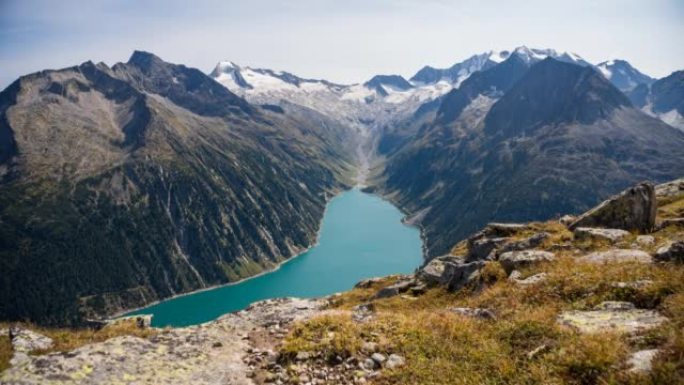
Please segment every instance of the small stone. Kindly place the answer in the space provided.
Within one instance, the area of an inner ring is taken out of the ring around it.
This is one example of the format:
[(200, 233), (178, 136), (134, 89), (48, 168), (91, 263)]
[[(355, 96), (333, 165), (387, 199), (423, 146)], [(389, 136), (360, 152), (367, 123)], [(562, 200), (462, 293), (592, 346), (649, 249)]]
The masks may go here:
[(301, 352), (298, 352), (295, 358), (296, 361), (305, 361), (310, 359), (312, 354), (309, 352), (303, 351), (299, 351)]
[(390, 354), (385, 365), (386, 368), (391, 369), (397, 368), (402, 366), (405, 365), (405, 360), (402, 356), (395, 354)]
[(379, 353), (374, 353), (371, 355), (371, 359), (377, 363), (378, 365), (382, 365), (386, 360), (387, 359), (383, 354)]
[(370, 358), (366, 358), (361, 364), (362, 368), (368, 370), (372, 370), (376, 368), (377, 364), (374, 360)]

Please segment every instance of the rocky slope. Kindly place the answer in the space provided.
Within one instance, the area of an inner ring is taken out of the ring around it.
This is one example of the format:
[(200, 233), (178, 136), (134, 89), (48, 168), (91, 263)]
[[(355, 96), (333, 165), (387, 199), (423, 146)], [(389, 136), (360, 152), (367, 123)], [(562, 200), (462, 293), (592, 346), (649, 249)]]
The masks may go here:
[[(657, 186), (645, 183), (630, 188), (579, 217), (564, 217), (561, 222), (493, 223), (411, 275), (374, 278), (361, 282), (349, 292), (313, 300), (283, 299), (264, 301), (206, 324), (178, 329), (156, 330), (120, 327), (122, 320), (88, 337), (101, 340), (100, 334), (112, 337), (96, 343), (68, 344), (70, 332), (19, 327), (0, 329), (0, 337), (11, 332), (11, 367), (0, 373), (0, 382), (10, 384), (80, 384), (153, 382), (157, 383), (234, 384), (485, 384), (567, 383), (572, 384), (672, 384), (684, 382), (684, 334), (684, 179)], [(0, 369), (3, 351), (10, 343), (0, 340)]]
[(444, 254), (455, 240), (461, 239), (490, 221), (513, 221), (552, 217), (560, 213), (582, 211), (596, 203), (597, 198), (605, 197), (641, 180), (665, 181), (684, 173), (684, 136), (675, 129), (635, 109), (626, 96), (593, 69), (548, 58), (529, 67), (524, 62), (512, 57), (502, 63), (472, 76), (443, 99), (439, 108), (419, 120), (406, 122), (406, 130), (394, 129), (394, 145), (385, 145), (386, 167), (380, 171), (371, 189), (386, 196), (413, 217), (423, 227), (428, 257)]
[(321, 115), (297, 106), (261, 108), (245, 101), (196, 69), (168, 63), (149, 53), (135, 52), (128, 62), (109, 67), (89, 62), (59, 71), (45, 71), (20, 78), (0, 94), (0, 318), (7, 320), (29, 320), (46, 324), (68, 324), (134, 307), (176, 294), (237, 280), (269, 268), (313, 245), (327, 199), (351, 182), (356, 147), (348, 129)]

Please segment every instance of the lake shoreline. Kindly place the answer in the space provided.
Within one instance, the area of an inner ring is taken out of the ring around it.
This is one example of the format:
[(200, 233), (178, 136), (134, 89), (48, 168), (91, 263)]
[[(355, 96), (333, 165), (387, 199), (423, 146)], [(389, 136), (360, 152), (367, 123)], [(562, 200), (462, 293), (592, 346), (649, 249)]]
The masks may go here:
[[(272, 268), (264, 270), (254, 275), (235, 281), (214, 285), (191, 291), (170, 296), (163, 299), (157, 300), (136, 308), (128, 309), (120, 311), (106, 318), (105, 321), (110, 321), (119, 318), (133, 315), (130, 314), (161, 303), (186, 296), (221, 288), (240, 284), (267, 274), (273, 273), (278, 270), (284, 265), (305, 254), (320, 243), (320, 237), (323, 226), (323, 222), (328, 210), (330, 202), (343, 193), (358, 188), (358, 186), (354, 186), (348, 189), (342, 189), (326, 199), (324, 211), (321, 217), (316, 235), (316, 239), (314, 243), (288, 258), (278, 263)], [(146, 313), (134, 314), (136, 315), (142, 315)]]

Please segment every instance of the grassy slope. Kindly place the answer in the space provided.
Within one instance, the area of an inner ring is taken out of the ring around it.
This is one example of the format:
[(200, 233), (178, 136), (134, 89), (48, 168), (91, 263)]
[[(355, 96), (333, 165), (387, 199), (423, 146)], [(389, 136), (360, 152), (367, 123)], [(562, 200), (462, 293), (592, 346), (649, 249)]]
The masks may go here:
[[(571, 251), (563, 251), (555, 262), (525, 270), (524, 276), (546, 271), (549, 279), (537, 285), (525, 287), (509, 281), (498, 262), (488, 264), (480, 289), (470, 288), (452, 294), (441, 288), (435, 288), (418, 297), (401, 296), (378, 300), (371, 300), (379, 288), (391, 284), (393, 279), (389, 278), (369, 289), (355, 289), (339, 296), (331, 308), (338, 310), (295, 327), (281, 350), (287, 358), (302, 350), (321, 352), (326, 356), (348, 356), (358, 352), (363, 341), (377, 341), (385, 352), (406, 356), (407, 366), (394, 370), (385, 370), (375, 384), (557, 384), (564, 383), (587, 384), (667, 384), (684, 383), (684, 266), (673, 264), (652, 264), (620, 263), (597, 265), (576, 263)], [(587, 310), (606, 300), (631, 301), (641, 308), (657, 309), (670, 319), (664, 326), (635, 338), (614, 334), (583, 335), (557, 324), (556, 318), (562, 310)], [(550, 222), (533, 224), (538, 229), (550, 232), (552, 236), (541, 248), (550, 248), (553, 243), (571, 244), (583, 253), (608, 248), (607, 244), (596, 242), (574, 243), (569, 232), (557, 224)], [(654, 362), (653, 371), (647, 375), (627, 374), (625, 362), (630, 352), (655, 347), (662, 349)], [(447, 307), (479, 307), (492, 309), (499, 318), (494, 321), (472, 319), (448, 312)], [(373, 302), (378, 316), (367, 324), (357, 324), (351, 321), (349, 310), (357, 304)], [(684, 229), (671, 227), (654, 233), (657, 246), (669, 239), (684, 240)], [(684, 215), (684, 196), (680, 199), (665, 205), (658, 211), (661, 217)], [(613, 287), (614, 282), (630, 282), (649, 278), (654, 284), (638, 289)], [(528, 352), (545, 345), (541, 352), (529, 359)], [(636, 237), (635, 233), (624, 243), (627, 248)], [(456, 249), (465, 248), (461, 243)]]

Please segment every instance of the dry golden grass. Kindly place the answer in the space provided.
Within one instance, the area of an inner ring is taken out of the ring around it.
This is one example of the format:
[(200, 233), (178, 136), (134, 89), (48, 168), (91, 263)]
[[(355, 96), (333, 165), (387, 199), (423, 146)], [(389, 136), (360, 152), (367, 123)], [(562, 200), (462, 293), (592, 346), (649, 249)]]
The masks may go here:
[(2, 335), (0, 338), (0, 373), (9, 367), (9, 362), (13, 354), (12, 350), (11, 341), (7, 335)]
[[(348, 355), (356, 352), (361, 341), (377, 341), (386, 353), (397, 353), (406, 357), (406, 366), (393, 370), (387, 370), (373, 383), (382, 384), (672, 384), (684, 383), (684, 266), (673, 264), (651, 264), (629, 263), (592, 264), (578, 262), (573, 251), (556, 251), (558, 260), (523, 270), (525, 276), (545, 271), (548, 279), (535, 285), (523, 286), (507, 280), (498, 262), (488, 262), (478, 285), (453, 293), (441, 288), (434, 288), (417, 297), (398, 296), (378, 300), (372, 299), (378, 290), (393, 283), (394, 279), (383, 280), (366, 289), (355, 289), (336, 297), (330, 307), (343, 310), (332, 318), (316, 319), (298, 325), (288, 338), (284, 350), (292, 356), (298, 349)], [(633, 302), (639, 308), (656, 309), (670, 319), (666, 324), (636, 338), (614, 334), (583, 335), (557, 323), (557, 317), (564, 310), (588, 310), (608, 300)], [(584, 252), (609, 248), (607, 243), (593, 240), (575, 242), (565, 227), (552, 223), (534, 223), (531, 231), (548, 231), (552, 235), (540, 248), (545, 249), (560, 244), (570, 244)], [(661, 351), (654, 361), (654, 370), (645, 376), (626, 372), (626, 359), (631, 352), (658, 347)], [(468, 318), (449, 312), (450, 307), (489, 308), (498, 316), (494, 321)], [(368, 323), (354, 324), (348, 311), (360, 303), (373, 303), (376, 317)], [(657, 245), (668, 239), (682, 237), (682, 230), (672, 228), (653, 234)], [(652, 283), (634, 287), (619, 287), (618, 282), (629, 283), (646, 280)], [(637, 233), (622, 242), (627, 248), (635, 240)], [(542, 351), (530, 358), (527, 353), (543, 346)], [(521, 239), (529, 235), (527, 230), (515, 235)], [(324, 336), (335, 336), (334, 341)]]

